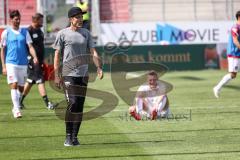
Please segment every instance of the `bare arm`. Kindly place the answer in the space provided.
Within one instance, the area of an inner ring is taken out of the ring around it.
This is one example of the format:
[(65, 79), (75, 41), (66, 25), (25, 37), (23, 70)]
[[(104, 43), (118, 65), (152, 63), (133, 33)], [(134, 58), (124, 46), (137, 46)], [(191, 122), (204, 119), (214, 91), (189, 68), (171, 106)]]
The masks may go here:
[(6, 48), (4, 45), (1, 49), (1, 59), (2, 67), (2, 71), (3, 75), (6, 75), (6, 70), (5, 57), (5, 48)]
[(233, 42), (236, 46), (239, 50), (240, 48), (240, 44), (238, 40), (238, 37), (237, 36), (233, 36)]
[(62, 78), (59, 74), (60, 60), (60, 52), (57, 48), (55, 51), (54, 60), (54, 80), (56, 87), (58, 87), (60, 90), (62, 86)]
[(101, 60), (95, 48), (91, 48), (90, 50), (91, 54), (93, 57), (93, 61), (96, 67), (98, 68), (102, 68)]
[(103, 78), (102, 64), (101, 61), (100, 57), (99, 57), (97, 52), (95, 48), (91, 48), (90, 50), (91, 54), (93, 57), (93, 61), (95, 65), (97, 68), (98, 77), (101, 79)]
[(38, 61), (34, 47), (33, 48), (32, 44), (28, 44), (29, 50), (30, 53), (33, 58), (33, 61), (35, 64), (39, 62)]
[(58, 74), (59, 66), (60, 56), (60, 52), (57, 48), (55, 51), (54, 62), (54, 68), (55, 76), (56, 76), (60, 75)]

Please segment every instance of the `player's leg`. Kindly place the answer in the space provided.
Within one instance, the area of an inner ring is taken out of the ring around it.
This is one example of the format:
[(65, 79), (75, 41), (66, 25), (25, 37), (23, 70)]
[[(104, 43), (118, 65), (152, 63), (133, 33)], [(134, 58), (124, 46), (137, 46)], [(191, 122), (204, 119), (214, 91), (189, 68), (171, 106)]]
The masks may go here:
[(46, 90), (44, 82), (40, 82), (42, 83), (38, 83), (38, 89), (41, 96), (42, 97), (45, 104), (47, 108), (52, 110), (53, 108), (54, 110), (54, 105), (50, 102), (46, 92)]
[(165, 95), (159, 105), (157, 110), (158, 112), (157, 111), (158, 116), (165, 117), (167, 117), (168, 116), (170, 112), (169, 105), (169, 101), (167, 96)]
[(153, 120), (157, 118), (158, 116), (165, 117), (166, 117), (169, 112), (169, 103), (167, 95), (162, 95), (164, 96), (159, 96), (159, 101), (158, 101), (159, 103), (155, 105), (152, 109), (151, 114), (151, 119)]
[(136, 112), (136, 107), (137, 106), (133, 105), (129, 107), (129, 113)]
[(136, 112), (137, 114), (141, 114), (141, 113), (143, 110), (143, 98), (137, 97), (136, 98)]
[(145, 98), (138, 98), (140, 97), (136, 98), (136, 104), (130, 107), (129, 110), (129, 114), (137, 120), (141, 120), (144, 115), (146, 115), (148, 117), (151, 115), (149, 114), (150, 112), (149, 104)]
[(151, 119), (154, 120), (159, 116), (160, 116), (160, 114), (165, 106), (167, 101), (167, 98), (164, 94), (163, 96), (159, 96), (157, 97), (158, 101), (157, 99), (157, 104), (154, 104), (154, 107), (152, 107), (151, 114)]
[(11, 92), (11, 97), (13, 105), (12, 113), (13, 113), (14, 118), (21, 118), (22, 116), (21, 112), (20, 111), (19, 98), (18, 91), (17, 87), (18, 89), (18, 85), (17, 82), (12, 83), (10, 84)]
[(32, 72), (32, 71), (29, 67), (27, 68), (26, 69), (26, 77), (27, 75), (26, 83), (22, 84), (24, 85), (23, 91), (19, 99), (20, 99), (19, 102), (20, 100), (20, 105), (21, 109), (24, 109), (25, 107), (23, 103), (23, 102), (25, 98), (28, 94), (30, 91), (32, 86), (35, 82), (32, 75), (33, 75)]
[(24, 95), (24, 89), (25, 91), (24, 87), (25, 89), (25, 79), (27, 76), (27, 67), (23, 68), (21, 68), (21, 72), (18, 72), (19, 81), (17, 82), (19, 83), (18, 86), (19, 84), (18, 89), (20, 93), (19, 96), (19, 101), (20, 109), (23, 109), (24, 107), (24, 106), (21, 99), (22, 99), (23, 93)]
[[(18, 93), (17, 91), (18, 94), (19, 100), (21, 96), (23, 91), (24, 86), (18, 86), (18, 91), (17, 89)], [(21, 104), (20, 107), (21, 109)], [(20, 103), (20, 100), (19, 101)]]
[(46, 93), (45, 84), (43, 83), (39, 83), (38, 86), (39, 93), (43, 99), (43, 100), (45, 104), (47, 108), (48, 106), (48, 104), (49, 100)]
[(25, 78), (26, 80), (27, 74), (27, 66), (25, 66), (20, 68), (19, 69), (17, 73), (18, 81), (18, 92), (19, 90), (18, 95), (18, 97), (20, 109), (23, 107), (25, 107), (21, 105), (20, 100), (22, 94), (24, 90)]
[(134, 117), (136, 120), (141, 120), (141, 115), (139, 114), (137, 114), (136, 107), (136, 105), (131, 106), (129, 108), (129, 112), (130, 116)]
[(28, 94), (30, 91), (32, 86), (35, 82), (33, 76), (33, 72), (34, 74), (32, 67), (31, 69), (32, 65), (30, 68), (30, 61), (29, 64), (27, 68), (26, 69), (26, 77), (27, 75), (26, 83), (24, 85), (23, 91), (21, 95), (20, 94), (19, 102), (20, 100), (20, 105), (21, 109), (24, 109), (25, 107), (23, 103), (23, 102), (25, 98)]
[(165, 95), (163, 96), (162, 97), (159, 104), (158, 105), (157, 107), (156, 105), (157, 112), (160, 113), (164, 108), (167, 102), (167, 96)]
[(150, 102), (148, 98), (143, 98), (143, 110), (142, 115), (146, 115), (148, 117), (146, 118), (151, 118), (151, 112), (153, 105), (151, 101)]
[(141, 118), (143, 110), (143, 98), (137, 97), (135, 98), (136, 104), (134, 106), (130, 107), (130, 111), (129, 109), (130, 112), (129, 112), (131, 116), (135, 118), (137, 120), (141, 120)]
[(18, 93), (18, 77), (17, 72), (19, 72), (19, 69), (16, 67), (15, 66), (6, 64), (7, 70), (7, 80), (11, 90), (11, 97), (13, 105), (12, 113), (13, 113), (14, 118), (18, 118), (22, 117), (20, 110), (19, 100)]
[(37, 66), (35, 66), (33, 74), (33, 76), (36, 82), (37, 85), (38, 83), (38, 87), (39, 93), (41, 96), (44, 102), (46, 107), (48, 108), (46, 109), (53, 110), (55, 106), (50, 102), (48, 96), (47, 97), (47, 92), (45, 86), (45, 82), (43, 72), (44, 74), (44, 71), (42, 66), (41, 64)]
[(221, 80), (213, 89), (214, 94), (216, 98), (219, 98), (219, 95), (222, 87), (228, 83), (230, 81), (235, 78), (239, 69), (239, 60), (238, 58), (228, 57), (228, 67), (229, 73), (224, 76)]
[(20, 97), (20, 101), (19, 99), (21, 108), (22, 109), (26, 107), (24, 105), (23, 102), (25, 98), (28, 94), (30, 91), (33, 84), (34, 83), (30, 83), (29, 80), (30, 79), (28, 79), (24, 86), (23, 92), (22, 93)]

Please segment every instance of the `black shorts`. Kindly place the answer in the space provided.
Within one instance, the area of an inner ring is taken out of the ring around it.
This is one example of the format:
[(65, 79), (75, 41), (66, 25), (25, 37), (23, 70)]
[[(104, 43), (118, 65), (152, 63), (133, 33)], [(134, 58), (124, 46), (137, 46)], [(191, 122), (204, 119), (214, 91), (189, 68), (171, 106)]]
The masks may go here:
[(44, 83), (44, 71), (43, 66), (42, 64), (38, 64), (36, 65), (28, 65), (27, 75), (27, 79), (26, 81), (31, 84), (36, 84), (34, 83), (39, 84)]

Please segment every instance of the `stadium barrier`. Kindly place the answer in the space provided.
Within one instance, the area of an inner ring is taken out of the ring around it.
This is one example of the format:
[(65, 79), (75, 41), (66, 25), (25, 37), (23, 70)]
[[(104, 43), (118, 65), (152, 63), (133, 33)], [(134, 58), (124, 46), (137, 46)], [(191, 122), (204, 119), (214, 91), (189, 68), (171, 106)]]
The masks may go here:
[[(199, 45), (172, 45), (162, 46), (158, 45), (146, 46), (130, 46), (129, 48), (117, 47), (113, 50), (104, 48), (106, 47), (96, 47), (97, 50), (102, 57), (104, 62), (104, 71), (110, 71), (110, 65), (116, 63), (121, 63), (123, 59), (114, 60), (112, 63), (112, 56), (116, 54), (124, 54), (128, 55), (127, 63), (134, 63), (149, 62), (160, 63), (165, 65), (171, 70), (199, 70), (209, 68), (219, 68), (219, 63), (218, 59), (219, 59), (215, 49), (214, 45), (201, 44)], [(48, 64), (53, 64), (54, 52), (53, 48), (48, 47), (45, 51), (46, 51), (46, 57), (45, 62)]]
[[(98, 47), (96, 48), (99, 53), (102, 57), (104, 62), (104, 71), (110, 71), (110, 65), (115, 63), (119, 63), (123, 60), (116, 61), (115, 59), (112, 63), (112, 56), (115, 54), (124, 54), (128, 55), (127, 63), (132, 63), (151, 62), (164, 64), (168, 67), (170, 71), (177, 70), (199, 70), (209, 68), (219, 68), (219, 57), (215, 51), (214, 45), (201, 44), (199, 45), (173, 45), (161, 46), (157, 45), (147, 46), (132, 46), (128, 49), (124, 49), (120, 47), (115, 48), (115, 50), (107, 50), (102, 47)], [(49, 73), (51, 69), (52, 71), (53, 65), (52, 67), (54, 56), (54, 50), (50, 47), (46, 47), (45, 50), (46, 55), (45, 62), (49, 69)], [(0, 64), (0, 72), (2, 70)]]
[[(110, 71), (110, 64), (118, 63), (121, 62), (121, 59), (118, 61), (111, 62), (113, 54), (124, 54), (128, 55), (127, 63), (134, 63), (149, 62), (160, 63), (165, 65), (171, 70), (197, 70), (209, 68), (219, 68), (218, 55), (213, 52), (214, 48), (209, 48), (209, 45), (200, 44), (202, 45), (177, 45), (159, 46), (155, 45), (151, 46), (133, 46), (126, 50), (125, 49), (117, 48), (113, 51), (106, 50), (104, 47), (98, 47), (96, 48), (99, 53), (102, 57), (104, 62), (104, 71)], [(53, 62), (54, 56), (54, 51), (51, 47), (46, 47), (45, 50), (46, 55), (45, 62), (50, 70), (51, 70)], [(1, 65), (0, 68), (1, 70)]]

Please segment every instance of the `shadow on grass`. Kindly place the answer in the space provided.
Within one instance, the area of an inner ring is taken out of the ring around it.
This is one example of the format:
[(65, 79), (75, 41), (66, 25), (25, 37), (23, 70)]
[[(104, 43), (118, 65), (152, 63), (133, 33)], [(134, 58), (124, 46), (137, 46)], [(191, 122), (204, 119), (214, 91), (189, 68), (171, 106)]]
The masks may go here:
[(110, 145), (125, 144), (131, 144), (146, 143), (157, 143), (172, 142), (182, 142), (185, 140), (168, 140), (156, 141), (158, 140), (154, 141), (149, 141), (149, 140), (147, 141), (136, 141), (122, 142), (109, 142), (105, 143), (107, 142), (99, 143), (94, 143), (82, 144), (80, 144), (85, 146), (94, 145)]
[(240, 90), (240, 86), (228, 85), (226, 85), (225, 88), (233, 89), (236, 90)]
[(197, 77), (191, 76), (181, 76), (177, 78), (187, 80), (200, 81), (205, 80), (205, 79)]

